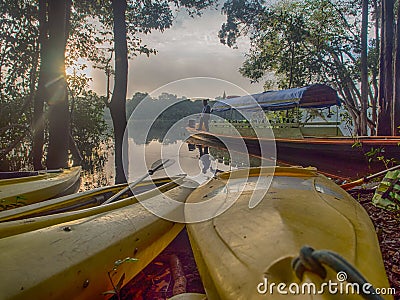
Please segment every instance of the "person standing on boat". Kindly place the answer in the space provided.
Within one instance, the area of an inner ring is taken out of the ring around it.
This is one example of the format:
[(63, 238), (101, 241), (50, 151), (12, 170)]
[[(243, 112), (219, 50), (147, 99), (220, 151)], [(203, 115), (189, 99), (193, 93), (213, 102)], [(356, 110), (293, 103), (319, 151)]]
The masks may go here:
[(211, 108), (209, 104), (207, 99), (204, 99), (203, 102), (203, 108), (200, 120), (200, 124), (199, 125), (198, 130), (202, 130), (203, 128), (203, 123), (204, 125), (205, 131), (209, 131), (209, 123)]

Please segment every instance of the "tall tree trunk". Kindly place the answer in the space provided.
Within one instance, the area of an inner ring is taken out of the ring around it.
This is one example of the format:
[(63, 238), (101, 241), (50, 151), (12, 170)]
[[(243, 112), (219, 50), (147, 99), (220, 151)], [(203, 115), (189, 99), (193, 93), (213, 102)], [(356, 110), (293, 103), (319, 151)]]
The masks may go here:
[[(379, 71), (374, 68), (372, 70), (372, 84), (374, 89), (374, 93), (372, 99), (371, 97), (372, 115), (372, 121), (375, 125), (374, 129), (372, 130), (371, 131), (371, 135), (376, 135), (377, 121), (377, 107), (379, 95), (379, 86), (378, 81)], [(376, 49), (376, 53), (379, 53), (380, 49), (380, 12), (379, 7), (378, 0), (373, 0), (374, 13), (375, 23)]]
[(32, 124), (33, 130), (33, 161), (34, 169), (37, 170), (43, 169), (42, 161), (43, 157), (44, 135), (45, 124), (44, 119), (44, 102), (46, 98), (46, 92), (45, 83), (47, 82), (46, 78), (46, 72), (45, 68), (48, 64), (45, 63), (47, 48), (47, 35), (48, 31), (47, 22), (47, 0), (39, 0), (39, 34), (40, 56), (40, 66), (38, 88), (35, 94), (34, 101), (33, 119)]
[(48, 113), (49, 127), (49, 141), (46, 166), (51, 169), (67, 167), (68, 161), (68, 155), (69, 141), (68, 137), (70, 124), (69, 115), (67, 89), (65, 75), (65, 48), (66, 26), (67, 6), (65, 1), (53, 0), (49, 0), (49, 9), (48, 22), (49, 26), (48, 55), (48, 76), (49, 80), (46, 85), (48, 96), (48, 101), (49, 109)]
[(291, 56), (290, 71), (290, 75), (288, 89), (291, 89), (293, 84), (293, 78), (295, 58), (295, 43), (293, 42), (290, 47), (291, 47)]
[(393, 26), (393, 18), (394, 0), (382, 0), (381, 42), (380, 63), (379, 109), (377, 132), (378, 135), (391, 135), (392, 131), (391, 130), (391, 111), (393, 100)]
[(127, 4), (126, 0), (113, 0), (112, 5), (114, 21), (115, 72), (113, 93), (109, 106), (113, 123), (114, 131), (115, 153), (115, 168), (116, 172), (115, 183), (122, 183), (126, 182), (126, 179), (124, 171), (124, 162), (127, 169), (128, 142), (126, 138), (124, 144), (124, 136), (127, 136), (126, 102), (127, 86), (128, 68), (127, 45), (127, 32), (125, 18)]
[(400, 127), (399, 129), (400, 123), (400, 3), (397, 9), (397, 15), (396, 38), (395, 56), (394, 75), (394, 94), (392, 114), (392, 135), (400, 135)]
[(360, 122), (360, 134), (363, 136), (367, 135), (367, 119), (368, 97), (369, 84), (368, 77), (368, 63), (367, 58), (368, 40), (368, 0), (362, 0), (362, 17), (361, 40), (361, 99)]

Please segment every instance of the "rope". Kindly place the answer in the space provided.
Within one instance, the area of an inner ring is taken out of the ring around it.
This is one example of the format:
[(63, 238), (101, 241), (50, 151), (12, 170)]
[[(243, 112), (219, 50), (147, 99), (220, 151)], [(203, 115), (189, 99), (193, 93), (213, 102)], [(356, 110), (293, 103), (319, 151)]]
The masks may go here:
[(360, 291), (364, 299), (377, 300), (382, 300), (383, 298), (376, 294), (376, 292), (372, 285), (368, 283), (366, 279), (348, 262), (342, 257), (336, 253), (328, 250), (320, 250), (316, 251), (312, 248), (308, 246), (304, 246), (300, 251), (299, 257), (295, 258), (292, 262), (292, 267), (294, 270), (297, 277), (302, 280), (304, 272), (308, 271), (316, 274), (323, 279), (326, 279), (327, 272), (324, 266), (325, 265), (333, 269), (336, 273), (345, 272), (347, 276), (343, 281), (345, 280), (350, 283), (354, 283), (363, 288)]

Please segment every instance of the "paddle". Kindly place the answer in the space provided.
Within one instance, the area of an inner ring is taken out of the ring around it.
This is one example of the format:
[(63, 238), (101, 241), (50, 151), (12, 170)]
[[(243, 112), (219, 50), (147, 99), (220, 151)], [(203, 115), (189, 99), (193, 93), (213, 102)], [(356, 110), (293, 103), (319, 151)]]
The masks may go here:
[(365, 177), (348, 183), (342, 184), (341, 187), (345, 190), (349, 190), (354, 187), (360, 185), (369, 181), (372, 179), (386, 174), (387, 172), (392, 171), (399, 169), (400, 169), (400, 165), (398, 165), (393, 167), (379, 172)]
[(167, 167), (168, 167), (174, 163), (174, 160), (168, 159), (164, 160), (160, 159), (153, 163), (147, 173), (142, 176), (133, 182), (129, 184), (126, 188), (122, 189), (121, 191), (114, 195), (100, 205), (104, 205), (112, 202), (116, 200), (127, 191), (131, 189), (141, 182), (146, 178), (151, 175), (152, 175), (157, 171), (161, 170)]

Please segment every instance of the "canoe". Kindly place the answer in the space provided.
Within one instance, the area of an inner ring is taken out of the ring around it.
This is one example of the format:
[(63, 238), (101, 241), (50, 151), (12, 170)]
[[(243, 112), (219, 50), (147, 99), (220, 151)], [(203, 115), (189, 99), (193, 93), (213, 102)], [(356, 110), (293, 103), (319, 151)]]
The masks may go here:
[[(209, 299), (286, 299), (290, 294), (279, 294), (276, 287), (283, 282), (286, 288), (292, 284), (302, 287), (306, 283), (314, 283), (318, 292), (328, 281), (345, 284), (343, 278), (326, 266), (327, 276), (325, 280), (313, 273), (306, 271), (301, 281), (292, 268), (293, 259), (298, 257), (303, 246), (307, 245), (316, 250), (329, 250), (341, 256), (354, 267), (376, 288), (389, 288), (378, 242), (373, 225), (362, 206), (337, 185), (313, 169), (275, 167), (277, 168), (256, 168), (223, 173), (216, 178), (196, 189), (187, 199), (188, 204), (209, 200), (208, 210), (217, 216), (209, 220), (186, 225), (198, 268)], [(326, 286), (323, 294), (298, 294), (292, 299), (361, 299), (358, 295), (330, 294)], [(186, 205), (185, 215), (192, 220), (196, 212)], [(386, 299), (392, 299), (391, 296), (382, 296)], [(297, 292), (294, 285), (292, 291)]]
[[(61, 223), (96, 215), (101, 213), (105, 213), (137, 203), (139, 197), (140, 201), (150, 198), (176, 187), (185, 180), (185, 174), (171, 178), (162, 178), (159, 180), (155, 180), (157, 188), (152, 183), (148, 181), (136, 189), (138, 191), (147, 185), (149, 187), (154, 186), (151, 190), (146, 191), (133, 196), (121, 199), (104, 205), (99, 205), (103, 202), (108, 199), (104, 196), (118, 192), (123, 186), (103, 188), (103, 194), (101, 188), (93, 191), (89, 191), (72, 195), (58, 199), (53, 199), (42, 204), (33, 205), (26, 209), (20, 208), (0, 213), (0, 217), (2, 221), (21, 217), (25, 218), (0, 223), (0, 238), (35, 230)], [(61, 210), (77, 207), (83, 203), (90, 207), (56, 213), (51, 214), (53, 208)], [(41, 212), (45, 215), (34, 217), (30, 217), (30, 213), (33, 215)], [(95, 206), (92, 205), (93, 199), (100, 199), (100, 201), (95, 203)]]
[[(0, 275), (0, 290), (2, 299), (106, 299), (104, 293), (111, 290), (123, 279), (122, 285), (126, 283), (137, 274), (169, 244), (181, 230), (184, 225), (165, 220), (156, 216), (147, 210), (139, 202), (118, 209), (65, 223), (0, 239), (0, 264), (2, 268)], [(195, 185), (182, 184), (163, 193), (154, 195), (145, 200), (161, 204), (164, 197), (170, 197), (177, 201), (185, 201), (186, 197), (193, 191)], [(169, 213), (171, 208), (166, 207), (164, 212)], [(136, 258), (137, 262), (130, 262), (131, 258)]]
[(75, 191), (80, 178), (81, 166), (66, 169), (54, 170), (53, 171), (27, 172), (33, 176), (30, 176), (23, 172), (19, 172), (24, 175), (11, 178), (10, 173), (7, 177), (9, 178), (0, 180), (0, 211), (34, 203), (49, 199), (66, 193)]
[[(29, 218), (46, 215), (82, 209), (99, 205), (121, 190), (127, 187), (127, 184), (118, 184), (116, 185), (103, 187), (81, 192), (76, 194), (63, 196), (32, 204), (0, 212), (0, 222)], [(133, 191), (129, 189), (120, 199), (125, 198), (133, 193), (136, 195), (153, 188), (161, 186), (172, 181), (180, 179), (180, 177), (164, 177), (151, 180), (147, 180), (140, 183), (135, 187), (134, 186)]]

